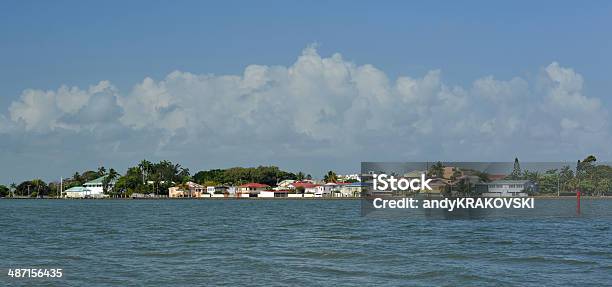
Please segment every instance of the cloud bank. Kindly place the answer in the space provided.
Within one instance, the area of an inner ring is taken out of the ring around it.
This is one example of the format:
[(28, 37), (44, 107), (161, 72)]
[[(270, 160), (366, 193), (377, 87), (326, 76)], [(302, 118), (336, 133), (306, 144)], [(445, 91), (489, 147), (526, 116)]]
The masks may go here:
[[(52, 178), (70, 174), (75, 170), (103, 165), (124, 168), (142, 158), (178, 160), (193, 169), (243, 165), (278, 164), (288, 169), (309, 171), (319, 176), (325, 169), (358, 170), (360, 161), (379, 160), (409, 161), (420, 160), (512, 160), (515, 156), (536, 160), (573, 160), (591, 152), (607, 159), (611, 153), (608, 109), (597, 98), (583, 95), (583, 77), (572, 69), (555, 62), (541, 68), (536, 79), (511, 78), (506, 80), (487, 75), (463, 86), (446, 85), (439, 70), (431, 71), (420, 77), (401, 76), (393, 80), (374, 65), (358, 65), (337, 54), (323, 58), (313, 46), (308, 46), (291, 66), (250, 65), (239, 75), (206, 75), (175, 71), (160, 80), (146, 78), (130, 91), (120, 91), (106, 80), (88, 87), (62, 87), (49, 91), (26, 89), (0, 116), (1, 156), (13, 167), (2, 166), (3, 172), (14, 177), (34, 177), (36, 171)], [(47, 171), (48, 166), (57, 167), (54, 171)]]

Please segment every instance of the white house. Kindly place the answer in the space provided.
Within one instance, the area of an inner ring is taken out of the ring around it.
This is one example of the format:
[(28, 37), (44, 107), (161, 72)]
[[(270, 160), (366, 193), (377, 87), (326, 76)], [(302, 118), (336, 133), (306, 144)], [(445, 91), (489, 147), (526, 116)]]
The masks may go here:
[(359, 174), (348, 174), (346, 175), (338, 175), (338, 179), (341, 181), (355, 180), (360, 181), (361, 181), (361, 178)]
[[(89, 196), (92, 197), (104, 197), (104, 191), (103, 182), (107, 175), (103, 175), (105, 176), (100, 177), (88, 182), (84, 183), (83, 185), (86, 189), (90, 190)], [(116, 180), (111, 180), (108, 184), (107, 188), (111, 192), (116, 182)]]
[(257, 197), (257, 193), (258, 194), (262, 191), (269, 190), (270, 186), (265, 184), (255, 183), (249, 183), (238, 186), (237, 189), (238, 196), (243, 197)]
[(260, 191), (257, 197), (264, 198), (286, 197), (288, 197), (288, 190), (266, 190), (264, 191)]
[(77, 187), (73, 187), (68, 189), (64, 191), (65, 195), (63, 195), (67, 198), (85, 198), (91, 196), (91, 190), (88, 189), (84, 187), (78, 186)]
[(532, 182), (528, 180), (498, 180), (487, 183), (480, 184), (486, 188), (482, 194), (482, 195), (486, 197), (526, 197), (530, 191), (534, 193), (538, 191), (537, 185)]
[(336, 183), (330, 182), (323, 185), (318, 185), (316, 188), (315, 197), (331, 196), (332, 192), (337, 191), (339, 191), (341, 185)]
[(295, 182), (295, 180), (284, 180), (280, 182), (279, 182), (275, 188), (273, 189), (276, 190), (285, 190), (290, 188), (291, 187), (289, 186)]
[(308, 182), (295, 182), (291, 184), (290, 183), (289, 188), (294, 189), (296, 189), (300, 187), (304, 188), (304, 193), (315, 194), (317, 193), (318, 187), (320, 185)]
[(206, 188), (206, 192), (212, 195), (213, 194), (222, 194), (229, 193), (229, 187), (227, 186), (207, 186)]
[(344, 185), (340, 187), (340, 196), (343, 197), (357, 197), (361, 195), (362, 188), (366, 186), (365, 183), (359, 182), (354, 182), (356, 183), (352, 183)]

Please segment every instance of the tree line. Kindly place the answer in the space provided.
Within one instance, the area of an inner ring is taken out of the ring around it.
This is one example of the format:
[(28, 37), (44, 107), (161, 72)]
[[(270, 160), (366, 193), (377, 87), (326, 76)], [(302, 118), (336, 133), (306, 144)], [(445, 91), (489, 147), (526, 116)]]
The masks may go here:
[[(551, 195), (574, 193), (579, 190), (582, 194), (593, 196), (602, 196), (612, 193), (612, 167), (605, 164), (596, 164), (596, 156), (590, 155), (582, 160), (578, 160), (573, 170), (568, 164), (558, 169), (550, 169), (543, 172), (540, 171), (522, 170), (518, 158), (515, 159), (512, 171), (505, 179), (512, 180), (529, 180), (537, 184), (538, 188), (540, 194), (553, 194)], [(477, 196), (483, 191), (475, 186), (468, 177), (459, 178), (458, 168), (453, 174), (450, 179), (455, 182), (455, 186), (448, 186), (444, 193), (450, 194), (451, 189), (459, 195), (472, 196)], [(428, 176), (441, 178), (443, 173), (444, 166), (441, 162), (437, 162), (430, 167), (428, 171)], [(490, 182), (489, 175), (483, 172), (469, 169), (461, 169), (464, 174), (478, 177), (481, 182)], [(529, 189), (527, 193), (533, 193)]]
[[(250, 182), (256, 182), (274, 186), (284, 180), (311, 180), (312, 176), (302, 172), (294, 173), (282, 170), (275, 166), (241, 167), (234, 167), (226, 169), (215, 169), (199, 171), (192, 175), (188, 169), (178, 164), (165, 160), (155, 163), (143, 159), (138, 165), (129, 167), (123, 175), (117, 173), (115, 169), (111, 168), (100, 167), (96, 170), (88, 170), (81, 173), (75, 172), (71, 177), (63, 178), (63, 191), (72, 187), (81, 186), (85, 183), (104, 176), (102, 183), (105, 193), (112, 197), (127, 197), (135, 193), (167, 195), (169, 187), (184, 184), (189, 180), (206, 186), (215, 185), (238, 185)], [(0, 185), (0, 197), (12, 196), (23, 197), (57, 197), (61, 184), (57, 181), (47, 183), (40, 179), (26, 180), (18, 185), (14, 183), (9, 186)], [(324, 178), (326, 182), (337, 181), (337, 176), (335, 172), (329, 171)], [(115, 187), (109, 188), (113, 182)]]
[(530, 180), (538, 184), (540, 193), (544, 194), (573, 193), (579, 190), (582, 194), (594, 196), (600, 196), (608, 194), (612, 191), (612, 167), (605, 164), (596, 165), (596, 156), (590, 155), (582, 160), (578, 160), (574, 169), (567, 165), (559, 169), (550, 169), (544, 172), (533, 171), (525, 170), (521, 172), (520, 167), (515, 165), (515, 170), (512, 175), (512, 179), (523, 179)]

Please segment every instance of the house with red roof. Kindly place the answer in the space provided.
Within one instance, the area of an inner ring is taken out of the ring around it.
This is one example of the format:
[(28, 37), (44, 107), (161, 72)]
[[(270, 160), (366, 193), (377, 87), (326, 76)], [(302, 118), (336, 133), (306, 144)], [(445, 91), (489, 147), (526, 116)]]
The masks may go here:
[(247, 183), (237, 187), (237, 193), (242, 194), (247, 194), (254, 195), (255, 198), (259, 192), (262, 191), (269, 190), (270, 186), (265, 184), (257, 183)]

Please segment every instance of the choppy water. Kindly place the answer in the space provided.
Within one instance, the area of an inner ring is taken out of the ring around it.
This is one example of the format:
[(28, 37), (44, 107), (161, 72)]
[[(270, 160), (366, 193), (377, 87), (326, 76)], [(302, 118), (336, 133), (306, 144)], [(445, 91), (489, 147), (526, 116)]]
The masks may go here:
[[(260, 286), (295, 285), (320, 286), (348, 285), (429, 286), (435, 285), (458, 286), (566, 286), (612, 286), (612, 220), (610, 216), (555, 217), (545, 216), (467, 220), (430, 220), (419, 218), (395, 218), (387, 219), (360, 217), (360, 201), (233, 200), (229, 201), (186, 200), (182, 201), (77, 200), (73, 201), (47, 200), (0, 200), (0, 285), (24, 286), (163, 286), (256, 285)], [(11, 279), (7, 277), (7, 268), (64, 268), (64, 277), (60, 279)], [(575, 208), (572, 200), (551, 200), (545, 203), (552, 208)], [(612, 200), (598, 200), (591, 204), (599, 211), (612, 211)]]

